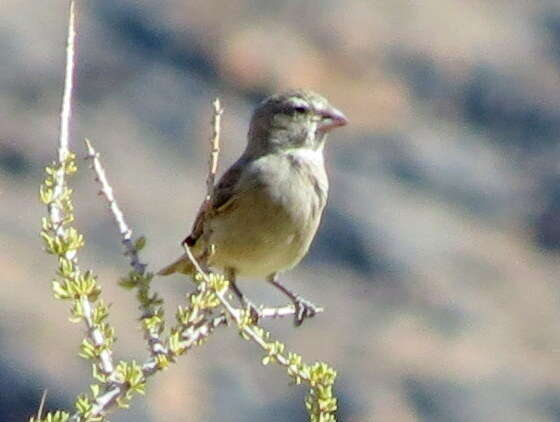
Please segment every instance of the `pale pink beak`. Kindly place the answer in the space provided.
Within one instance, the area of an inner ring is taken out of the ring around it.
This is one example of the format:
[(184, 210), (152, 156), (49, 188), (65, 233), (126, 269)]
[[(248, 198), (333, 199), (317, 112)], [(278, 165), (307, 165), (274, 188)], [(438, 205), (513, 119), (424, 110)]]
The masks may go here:
[(348, 124), (348, 120), (346, 116), (339, 110), (333, 107), (323, 110), (319, 111), (318, 113), (322, 118), (318, 125), (318, 129), (325, 132), (344, 125)]

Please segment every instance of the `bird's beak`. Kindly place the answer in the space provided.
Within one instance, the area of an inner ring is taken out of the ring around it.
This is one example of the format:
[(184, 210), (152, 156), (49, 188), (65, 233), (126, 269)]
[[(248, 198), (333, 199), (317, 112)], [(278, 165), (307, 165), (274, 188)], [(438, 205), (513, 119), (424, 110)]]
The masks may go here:
[(347, 117), (339, 110), (333, 107), (328, 108), (319, 112), (321, 119), (319, 122), (318, 127), (319, 130), (325, 132), (329, 131), (337, 127), (345, 126), (348, 122)]

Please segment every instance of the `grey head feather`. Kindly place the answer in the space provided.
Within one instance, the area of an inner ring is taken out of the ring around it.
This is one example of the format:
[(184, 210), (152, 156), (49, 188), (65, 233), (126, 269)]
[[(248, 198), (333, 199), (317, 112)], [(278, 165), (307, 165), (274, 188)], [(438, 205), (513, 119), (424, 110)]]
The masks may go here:
[(256, 156), (300, 148), (306, 148), (315, 150), (322, 149), (328, 131), (335, 127), (348, 123), (346, 117), (338, 110), (329, 104), (327, 100), (320, 95), (308, 90), (296, 89), (272, 96), (264, 100), (255, 110), (251, 119), (248, 136), (246, 154)]

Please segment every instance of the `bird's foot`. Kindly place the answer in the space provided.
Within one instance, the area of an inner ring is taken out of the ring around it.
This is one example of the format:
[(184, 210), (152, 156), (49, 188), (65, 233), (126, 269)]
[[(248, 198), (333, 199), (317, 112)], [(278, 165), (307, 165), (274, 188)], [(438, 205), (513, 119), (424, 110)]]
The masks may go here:
[(306, 318), (310, 318), (316, 315), (321, 309), (309, 301), (298, 296), (294, 299), (295, 311), (294, 320), (294, 324), (296, 327), (301, 325)]

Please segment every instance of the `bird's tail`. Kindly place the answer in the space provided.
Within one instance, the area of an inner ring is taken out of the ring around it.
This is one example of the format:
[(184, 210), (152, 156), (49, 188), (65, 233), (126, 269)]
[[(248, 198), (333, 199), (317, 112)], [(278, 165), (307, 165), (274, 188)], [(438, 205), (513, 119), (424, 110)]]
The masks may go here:
[(195, 270), (193, 265), (186, 254), (184, 254), (172, 263), (158, 271), (158, 275), (166, 276), (175, 273), (181, 273), (189, 275), (194, 273)]

